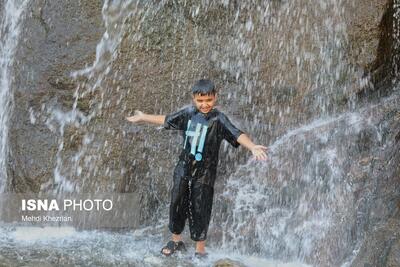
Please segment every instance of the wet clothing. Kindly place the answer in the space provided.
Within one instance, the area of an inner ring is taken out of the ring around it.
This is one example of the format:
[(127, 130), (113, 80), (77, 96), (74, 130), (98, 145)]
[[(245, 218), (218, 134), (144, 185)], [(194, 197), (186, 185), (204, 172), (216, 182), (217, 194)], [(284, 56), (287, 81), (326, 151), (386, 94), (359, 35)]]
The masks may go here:
[(184, 141), (182, 150), (178, 160), (183, 163), (183, 166), (188, 174), (191, 169), (191, 175), (195, 180), (213, 187), (215, 182), (219, 150), (222, 140), (227, 140), (232, 146), (237, 147), (239, 146), (237, 139), (243, 132), (236, 128), (230, 121), (225, 114), (215, 109), (206, 114), (200, 112), (193, 106), (181, 110), (175, 113), (166, 116), (164, 127), (166, 129), (182, 130)]
[[(179, 234), (184, 230), (186, 219), (188, 219), (191, 239), (195, 241), (199, 241), (206, 240), (211, 215), (213, 198), (213, 187), (200, 183), (195, 180), (190, 180), (189, 177), (181, 176), (181, 173), (175, 173), (174, 176), (174, 183), (171, 192), (171, 199), (169, 219), (169, 228), (172, 233)], [(182, 168), (177, 169), (177, 171), (180, 172)]]
[(222, 140), (226, 140), (235, 147), (239, 146), (237, 139), (243, 132), (236, 128), (223, 113), (215, 109), (206, 114), (201, 113), (193, 106), (166, 116), (164, 127), (166, 129), (182, 130), (184, 141), (178, 163), (174, 171), (174, 181), (171, 194), (170, 217), (169, 228), (172, 233), (179, 234), (183, 231), (186, 219), (188, 219), (190, 228), (191, 238), (195, 241), (205, 240), (211, 215), (213, 196), (213, 188), (216, 177), (219, 150)]

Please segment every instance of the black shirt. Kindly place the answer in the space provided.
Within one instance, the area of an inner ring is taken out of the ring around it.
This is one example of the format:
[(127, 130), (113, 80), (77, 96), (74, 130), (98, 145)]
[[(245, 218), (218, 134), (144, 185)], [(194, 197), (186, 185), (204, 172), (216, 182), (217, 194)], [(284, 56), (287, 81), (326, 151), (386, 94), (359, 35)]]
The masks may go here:
[(185, 169), (184, 172), (188, 178), (195, 179), (201, 183), (213, 186), (215, 181), (219, 150), (222, 140), (227, 140), (232, 146), (236, 147), (240, 146), (236, 139), (244, 132), (241, 131), (232, 124), (225, 114), (216, 109), (211, 110), (208, 114), (200, 113), (193, 105), (166, 116), (164, 127), (166, 129), (182, 130), (184, 140), (181, 153), (179, 159), (178, 165)]

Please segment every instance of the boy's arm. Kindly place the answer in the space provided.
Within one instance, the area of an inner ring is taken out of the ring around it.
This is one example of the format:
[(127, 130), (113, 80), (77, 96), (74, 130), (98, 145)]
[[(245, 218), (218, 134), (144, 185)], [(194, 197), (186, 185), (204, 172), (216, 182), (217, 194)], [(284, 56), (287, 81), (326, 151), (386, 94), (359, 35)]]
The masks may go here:
[(264, 146), (254, 144), (249, 137), (245, 134), (242, 134), (238, 137), (237, 142), (251, 151), (256, 160), (266, 160), (268, 159), (267, 154), (266, 152), (268, 148)]
[(139, 111), (135, 111), (135, 115), (134, 116), (126, 117), (127, 120), (133, 123), (144, 122), (160, 125), (163, 125), (165, 120), (166, 115), (156, 115), (144, 114), (143, 112)]

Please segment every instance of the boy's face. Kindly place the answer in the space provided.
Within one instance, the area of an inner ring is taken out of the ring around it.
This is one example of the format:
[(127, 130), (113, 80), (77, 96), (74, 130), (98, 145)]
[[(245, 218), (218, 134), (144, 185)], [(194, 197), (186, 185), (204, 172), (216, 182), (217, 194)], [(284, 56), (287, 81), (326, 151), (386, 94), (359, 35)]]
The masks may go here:
[(198, 110), (202, 113), (206, 113), (205, 114), (211, 111), (215, 105), (217, 97), (217, 95), (209, 94), (211, 95), (206, 95), (194, 94), (193, 96), (193, 100), (194, 104)]

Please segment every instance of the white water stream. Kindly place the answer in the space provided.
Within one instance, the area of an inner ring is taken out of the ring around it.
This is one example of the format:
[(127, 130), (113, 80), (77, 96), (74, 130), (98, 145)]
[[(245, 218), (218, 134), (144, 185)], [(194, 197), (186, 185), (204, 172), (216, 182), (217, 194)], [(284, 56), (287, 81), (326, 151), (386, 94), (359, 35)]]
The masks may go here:
[[(121, 264), (132, 266), (209, 266), (219, 259), (227, 257), (253, 267), (283, 267), (306, 266), (301, 262), (318, 262), (318, 257), (333, 263), (335, 256), (350, 261), (362, 230), (352, 231), (359, 222), (355, 215), (364, 203), (354, 203), (355, 188), (348, 180), (349, 163), (356, 158), (358, 137), (365, 133), (370, 134), (374, 144), (371, 154), (384, 148), (381, 131), (375, 117), (375, 109), (383, 106), (396, 107), (399, 97), (383, 99), (379, 103), (355, 110), (352, 100), (343, 108), (336, 105), (338, 99), (345, 96), (350, 99), (353, 79), (358, 87), (366, 83), (343, 58), (347, 38), (343, 15), (343, 1), (325, 0), (318, 3), (315, 13), (309, 8), (299, 8), (296, 3), (285, 2), (277, 13), (269, 2), (257, 10), (257, 19), (250, 17), (229, 35), (230, 42), (220, 50), (210, 48), (211, 60), (234, 78), (241, 90), (230, 90), (224, 97), (242, 107), (251, 106), (242, 119), (249, 122), (249, 131), (256, 133), (256, 138), (264, 142), (267, 138), (264, 132), (270, 130), (275, 138), (269, 142), (270, 160), (264, 164), (247, 161), (244, 165), (237, 164), (216, 200), (211, 231), (222, 232), (221, 239), (209, 245), (210, 256), (205, 262), (193, 258), (193, 245), (186, 254), (170, 259), (161, 257), (159, 251), (164, 239), (165, 220), (160, 219), (159, 225), (124, 233), (89, 231), (78, 231), (73, 228), (42, 228), (7, 225), (0, 226), (1, 261), (15, 264), (23, 262), (29, 266), (39, 265), (45, 261), (56, 264), (69, 264), (87, 266), (109, 266)], [(139, 4), (135, 1), (105, 1), (102, 11), (105, 31), (96, 48), (96, 58), (91, 67), (70, 73), (76, 79), (84, 77), (89, 81), (76, 87), (73, 109), (67, 111), (47, 106), (45, 124), (59, 136), (53, 179), (42, 186), (42, 191), (53, 185), (54, 192), (78, 192), (90, 181), (78, 177), (96, 177), (99, 173), (111, 181), (114, 175), (110, 169), (100, 170), (104, 155), (112, 153), (112, 147), (105, 142), (100, 146), (94, 142), (97, 136), (91, 125), (96, 116), (107, 111), (109, 91), (120, 96), (120, 102), (123, 107), (124, 95), (117, 88), (107, 88), (105, 84), (116, 60), (124, 34), (133, 40), (144, 38), (125, 22), (134, 17), (140, 18), (139, 26), (157, 17), (158, 11), (164, 8), (164, 0), (157, 4)], [(0, 71), (0, 193), (6, 189), (7, 180), (8, 136), (9, 120), (12, 109), (12, 65), (20, 34), (20, 24), (28, 1), (7, 0), (1, 22)], [(273, 98), (274, 103), (270, 106), (254, 101), (268, 90), (257, 74), (267, 51), (273, 51), (280, 61), (276, 62), (276, 75), (267, 79), (276, 88), (297, 82), (304, 91), (305, 105), (309, 104), (313, 114), (297, 116), (309, 122), (278, 135), (264, 118), (278, 118), (275, 125), (283, 124), (296, 112), (287, 99)], [(70, 126), (80, 131), (83, 137), (77, 153), (65, 155), (66, 128)], [(271, 39), (256, 47), (243, 36), (264, 31), (271, 31)], [(91, 94), (98, 94), (98, 100), (86, 114), (78, 108), (79, 100)], [(191, 9), (193, 19), (208, 7), (209, 1), (203, 1)], [(320, 10), (329, 14), (316, 20), (322, 25), (310, 25), (307, 16), (318, 17)], [(113, 125), (100, 126), (101, 132), (113, 134)], [(201, 45), (203, 40), (197, 39), (182, 49), (182, 55), (192, 45)], [(287, 31), (287, 26), (293, 24), (294, 30), (287, 37), (277, 34)], [(250, 1), (243, 1), (243, 10), (251, 6)], [(116, 185), (109, 181), (108, 190), (114, 190)], [(305, 33), (311, 42), (305, 43), (302, 38)], [(280, 69), (294, 65), (291, 72)], [(371, 195), (365, 195), (365, 203), (369, 203)], [(215, 42), (227, 41), (216, 37)], [(397, 24), (394, 35), (399, 33)], [(287, 100), (287, 106), (280, 103)]]
[(5, 192), (7, 185), (7, 167), (9, 152), (8, 141), (9, 143), (9, 122), (13, 106), (13, 93), (12, 89), (14, 56), (16, 49), (20, 40), (21, 24), (23, 20), (24, 12), (28, 2), (28, 0), (7, 0), (3, 5), (0, 24), (0, 105), (0, 192)]

